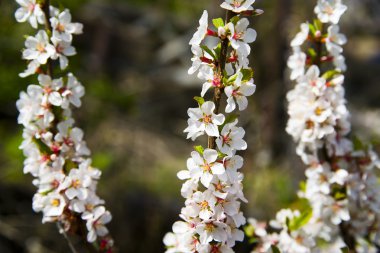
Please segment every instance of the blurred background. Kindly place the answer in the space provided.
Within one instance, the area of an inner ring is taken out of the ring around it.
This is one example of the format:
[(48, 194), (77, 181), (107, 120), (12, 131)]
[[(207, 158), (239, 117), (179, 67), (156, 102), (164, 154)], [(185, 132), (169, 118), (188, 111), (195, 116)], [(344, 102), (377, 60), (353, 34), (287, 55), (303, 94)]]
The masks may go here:
[[(103, 173), (98, 192), (105, 200), (114, 217), (109, 227), (120, 252), (134, 253), (151, 252), (163, 252), (162, 238), (176, 220), (184, 201), (180, 194), (181, 182), (175, 174), (186, 166), (186, 162), (193, 145), (206, 144), (206, 140), (201, 138), (194, 143), (185, 139), (183, 130), (186, 126), (187, 108), (196, 106), (192, 98), (201, 91), (201, 83), (196, 77), (187, 75), (191, 54), (188, 42), (198, 25), (198, 21), (203, 9), (207, 9), (212, 18), (224, 15), (219, 7), (221, 0), (64, 0), (60, 1), (52, 0), (53, 5), (68, 7), (72, 12), (74, 20), (84, 23), (84, 34), (73, 38), (79, 55), (71, 58), (71, 69), (82, 82), (86, 89), (83, 106), (75, 111), (76, 124), (85, 130), (85, 137), (92, 152), (93, 162)], [(285, 94), (293, 85), (287, 80), (286, 59), (289, 54), (289, 41), (298, 31), (300, 23), (310, 19), (316, 0), (257, 0), (255, 6), (266, 11), (264, 15), (251, 19), (252, 25), (258, 32), (258, 39), (252, 46), (251, 64), (255, 70), (256, 93), (250, 99), (249, 109), (241, 115), (241, 123), (245, 128), (249, 149), (241, 154), (245, 159), (245, 192), (250, 204), (243, 205), (246, 216), (269, 220), (278, 209), (290, 205), (295, 199), (299, 182), (303, 179), (304, 167), (295, 153), (293, 141), (284, 131), (287, 120)], [(15, 1), (0, 0), (0, 186), (0, 253), (27, 252), (31, 253), (70, 252), (54, 224), (41, 225), (41, 215), (32, 212), (32, 197), (35, 191), (31, 175), (23, 175), (23, 156), (18, 147), (21, 142), (22, 127), (17, 124), (17, 112), (15, 105), (19, 92), (26, 89), (27, 85), (36, 82), (35, 77), (20, 79), (17, 75), (27, 67), (21, 56), (25, 34), (35, 34), (28, 24), (17, 24), (13, 15), (17, 7)], [(379, 152), (380, 144), (380, 2), (376, 0), (345, 0), (350, 9), (343, 17), (341, 29), (349, 38), (349, 43), (345, 46), (348, 68), (346, 75), (347, 96), (352, 115), (355, 134), (366, 141), (371, 141)], [(249, 252), (250, 245), (245, 241), (237, 247), (237, 252)]]

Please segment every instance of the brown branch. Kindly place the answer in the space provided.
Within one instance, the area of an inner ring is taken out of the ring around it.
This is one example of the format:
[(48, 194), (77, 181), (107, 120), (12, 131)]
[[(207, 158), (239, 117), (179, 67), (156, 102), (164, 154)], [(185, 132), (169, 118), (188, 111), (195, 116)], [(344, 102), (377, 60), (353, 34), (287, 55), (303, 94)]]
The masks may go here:
[[(228, 38), (224, 38), (221, 43), (221, 49), (217, 66), (218, 75), (220, 76), (222, 83), (223, 79), (226, 62), (227, 61), (228, 47), (229, 42)], [(215, 105), (214, 113), (217, 114), (219, 113), (219, 109), (222, 96), (224, 90), (223, 86), (219, 87), (215, 87), (214, 91), (213, 100), (213, 101)], [(208, 139), (208, 148), (213, 149), (217, 148), (216, 147), (216, 137), (209, 136)], [(225, 24), (227, 24), (234, 15), (237, 15), (232, 12), (227, 10), (226, 13)]]

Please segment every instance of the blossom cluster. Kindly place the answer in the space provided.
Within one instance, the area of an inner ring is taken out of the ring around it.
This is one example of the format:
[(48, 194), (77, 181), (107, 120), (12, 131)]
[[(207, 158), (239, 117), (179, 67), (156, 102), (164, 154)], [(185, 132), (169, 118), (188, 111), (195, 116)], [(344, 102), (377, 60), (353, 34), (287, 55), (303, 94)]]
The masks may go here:
[[(64, 230), (73, 232), (79, 224), (76, 222), (83, 222), (87, 228), (87, 241), (91, 243), (98, 239), (102, 251), (111, 252), (113, 242), (105, 225), (113, 218), (104, 206), (104, 200), (100, 199), (96, 193), (97, 183), (101, 175), (101, 171), (91, 166), (90, 152), (83, 138), (84, 132), (76, 126), (72, 114), (71, 107), (81, 107), (81, 99), (85, 93), (85, 89), (74, 75), (70, 73), (58, 78), (53, 78), (52, 72), (55, 61), (59, 62), (60, 69), (65, 70), (68, 65), (68, 57), (77, 53), (72, 45), (73, 35), (82, 33), (82, 24), (72, 22), (70, 11), (66, 9), (62, 11), (34, 0), (17, 0), (20, 6), (15, 15), (18, 22), (29, 21), (33, 28), (38, 29), (36, 36), (27, 36), (25, 43), (25, 48), (22, 53), (22, 57), (29, 62), (27, 69), (19, 76), (24, 77), (34, 74), (38, 74), (38, 85), (30, 84), (25, 92), (21, 92), (17, 105), (19, 112), (18, 122), (24, 126), (23, 135), (23, 141), (21, 147), (26, 157), (24, 164), (24, 173), (29, 173), (34, 177), (33, 184), (39, 189), (33, 198), (33, 209), (37, 212), (43, 212), (43, 222), (58, 222), (62, 224)], [(39, 29), (39, 25), (44, 25), (45, 29)]]
[(301, 30), (291, 42), (293, 53), (289, 58), (288, 65), (291, 70), (291, 79), (296, 81), (295, 87), (287, 94), (289, 119), (286, 130), (293, 138), (297, 145), (297, 153), (306, 165), (306, 181), (299, 193), (302, 208), (298, 210), (285, 209), (278, 212), (275, 220), (270, 222), (269, 227), (273, 233), (266, 230), (267, 225), (259, 223), (255, 219), (250, 220), (250, 225), (253, 229), (251, 236), (258, 238), (259, 242), (253, 252), (272, 252), (274, 246), (285, 253), (339, 252), (345, 247), (354, 252), (377, 252), (380, 228), (380, 198), (378, 194), (380, 187), (376, 174), (376, 168), (380, 168), (380, 162), (376, 153), (368, 146), (364, 145), (358, 140), (351, 140), (349, 136), (351, 131), (350, 114), (346, 105), (343, 73), (346, 69), (342, 46), (346, 43), (347, 39), (339, 30), (338, 21), (347, 8), (340, 0), (319, 0), (314, 10), (318, 18), (312, 23), (301, 24)]
[[(243, 158), (235, 152), (247, 149), (247, 144), (243, 139), (245, 132), (243, 128), (238, 126), (238, 118), (235, 112), (245, 110), (248, 105), (247, 97), (252, 95), (256, 88), (253, 78), (253, 72), (249, 65), (250, 44), (256, 40), (256, 31), (249, 27), (249, 20), (244, 16), (261, 14), (262, 10), (255, 10), (252, 6), (255, 0), (226, 0), (220, 6), (227, 10), (228, 17), (225, 21), (220, 18), (211, 20), (214, 26), (209, 25), (208, 12), (204, 11), (199, 23), (199, 27), (190, 41), (191, 49), (193, 53), (192, 64), (188, 74), (196, 74), (203, 82), (201, 97), (195, 97), (199, 107), (188, 109), (188, 127), (183, 131), (187, 133), (187, 138), (194, 140), (203, 135), (208, 137), (209, 144), (207, 148), (196, 146), (187, 162), (187, 169), (181, 171), (177, 174), (178, 178), (185, 181), (180, 192), (186, 200), (179, 216), (183, 219), (174, 223), (173, 232), (165, 235), (164, 243), (167, 247), (167, 253), (174, 252), (197, 252), (201, 253), (234, 252), (232, 249), (237, 241), (242, 241), (244, 237), (244, 232), (238, 228), (245, 224), (246, 220), (241, 210), (241, 201), (246, 202), (242, 187), (243, 174), (239, 171), (243, 165)], [(226, 106), (224, 110), (228, 115), (219, 113), (220, 100), (223, 95), (226, 99)], [(210, 90), (213, 95), (213, 101), (205, 101), (205, 96)]]

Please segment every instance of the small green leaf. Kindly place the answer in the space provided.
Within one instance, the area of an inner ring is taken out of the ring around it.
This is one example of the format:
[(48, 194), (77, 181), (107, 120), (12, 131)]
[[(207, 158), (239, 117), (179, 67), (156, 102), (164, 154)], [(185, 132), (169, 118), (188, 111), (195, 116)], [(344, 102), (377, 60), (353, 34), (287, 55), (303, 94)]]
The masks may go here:
[(311, 33), (312, 33), (313, 37), (314, 35), (315, 37), (316, 29), (313, 24), (309, 24), (309, 28)]
[(203, 105), (205, 101), (203, 97), (195, 96), (194, 99), (199, 105), (200, 106), (202, 106)]
[(312, 216), (312, 210), (311, 208), (307, 208), (301, 212), (300, 216), (296, 217), (293, 219), (289, 221), (289, 223), (288, 227), (290, 231), (298, 230), (300, 228), (308, 222)]
[(249, 68), (250, 69), (242, 69), (241, 72), (243, 75), (242, 81), (250, 81), (253, 77), (253, 73), (254, 75), (253, 69)]
[(217, 58), (212, 50), (210, 49), (206, 46), (202, 45), (203, 46), (199, 46), (212, 57), (214, 58), (212, 59), (217, 59)]
[(218, 159), (222, 159), (227, 156), (227, 155), (219, 151), (218, 152)]
[(318, 55), (317, 54), (314, 48), (309, 48), (308, 50), (308, 54), (313, 58), (314, 58)]
[(235, 16), (231, 18), (230, 21), (231, 22), (235, 25), (237, 24), (237, 23), (240, 19), (240, 17), (239, 16)]
[(238, 74), (237, 73), (233, 75), (228, 78), (224, 83), (226, 86), (233, 84), (237, 78)]
[(299, 188), (301, 192), (305, 192), (306, 190), (306, 182), (305, 181), (301, 181), (299, 184)]
[(322, 76), (322, 78), (327, 79), (325, 80), (329, 80), (331, 79), (336, 75), (341, 73), (340, 71), (336, 70), (328, 70), (330, 71), (326, 71)]
[(250, 224), (248, 225), (243, 228), (246, 235), (246, 236), (252, 238), (250, 237), (254, 237), (255, 228)]
[(254, 237), (252, 238), (250, 238), (248, 242), (250, 243), (248, 244), (254, 244), (259, 242), (258, 238)]
[(273, 245), (271, 245), (272, 252), (275, 253), (281, 253), (277, 246)]
[(64, 171), (67, 173), (69, 173), (72, 169), (77, 168), (78, 168), (78, 165), (74, 162), (69, 159), (65, 161), (64, 167)]
[(218, 43), (218, 44), (214, 49), (215, 54), (216, 58), (216, 60), (218, 60), (221, 53), (221, 43)]
[(212, 21), (215, 27), (217, 28), (222, 27), (224, 26), (224, 22), (222, 18), (215, 18), (217, 19), (213, 19)]
[(342, 249), (341, 247), (341, 252), (344, 253), (349, 253), (350, 252), (348, 247), (343, 247)]
[(198, 152), (199, 154), (203, 155), (204, 151), (204, 148), (203, 147), (199, 145), (200, 146), (194, 146), (194, 150)]
[(347, 198), (347, 195), (346, 188), (341, 186), (342, 185), (334, 184), (332, 186), (332, 195), (334, 198), (334, 199), (338, 200), (342, 200)]
[(44, 143), (41, 139), (33, 138), (33, 143), (35, 143), (42, 154), (52, 154), (51, 148)]
[(318, 19), (314, 19), (314, 26), (317, 31), (322, 31), (323, 26), (322, 25), (321, 21)]

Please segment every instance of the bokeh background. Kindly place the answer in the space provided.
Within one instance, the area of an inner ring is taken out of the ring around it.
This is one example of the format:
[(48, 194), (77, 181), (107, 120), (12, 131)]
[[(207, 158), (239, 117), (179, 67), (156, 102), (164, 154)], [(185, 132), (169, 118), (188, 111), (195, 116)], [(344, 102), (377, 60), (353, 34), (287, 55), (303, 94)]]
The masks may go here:
[[(85, 138), (92, 151), (94, 164), (104, 172), (99, 185), (99, 195), (105, 199), (115, 219), (109, 226), (120, 252), (134, 253), (163, 252), (162, 238), (176, 220), (184, 201), (180, 194), (181, 181), (176, 178), (176, 173), (183, 168), (194, 143), (185, 139), (182, 131), (186, 126), (187, 108), (196, 106), (191, 97), (199, 94), (202, 85), (197, 78), (187, 75), (191, 54), (188, 42), (197, 27), (202, 10), (207, 9), (213, 18), (224, 14), (218, 6), (221, 0), (122, 0), (52, 0), (55, 6), (64, 6), (71, 9), (74, 19), (85, 24), (84, 34), (75, 37), (74, 42), (79, 55), (71, 58), (71, 69), (83, 83), (87, 91), (81, 108), (75, 111), (76, 122), (85, 132)], [(250, 21), (258, 33), (258, 39), (253, 45), (251, 61), (254, 68), (257, 91), (251, 99), (248, 110), (241, 115), (241, 123), (245, 128), (249, 150), (241, 153), (245, 158), (245, 192), (250, 204), (243, 205), (246, 216), (267, 220), (271, 218), (279, 208), (289, 206), (294, 202), (299, 182), (303, 179), (303, 165), (295, 154), (293, 142), (284, 129), (287, 121), (285, 95), (292, 86), (287, 77), (286, 59), (289, 54), (289, 42), (298, 30), (300, 23), (311, 19), (315, 0), (256, 0), (256, 7), (265, 10), (265, 14)], [(17, 74), (25, 69), (25, 63), (20, 57), (25, 35), (35, 33), (28, 25), (15, 23), (14, 14), (17, 6), (14, 0), (0, 0), (0, 225), (0, 252), (34, 253), (69, 252), (69, 248), (53, 224), (41, 225), (41, 215), (32, 211), (32, 197), (35, 191), (31, 175), (22, 175), (23, 156), (18, 147), (21, 142), (22, 127), (17, 124), (17, 112), (15, 105), (19, 92), (35, 81), (35, 77), (21, 80)], [(376, 149), (380, 150), (380, 2), (376, 0), (345, 0), (350, 9), (343, 17), (341, 29), (349, 37), (349, 43), (345, 46), (348, 68), (346, 75), (347, 96), (352, 114), (355, 134), (366, 141), (371, 141)], [(249, 243), (243, 242), (237, 248), (237, 252), (249, 252)], [(207, 141), (201, 138), (195, 143), (204, 145)]]

